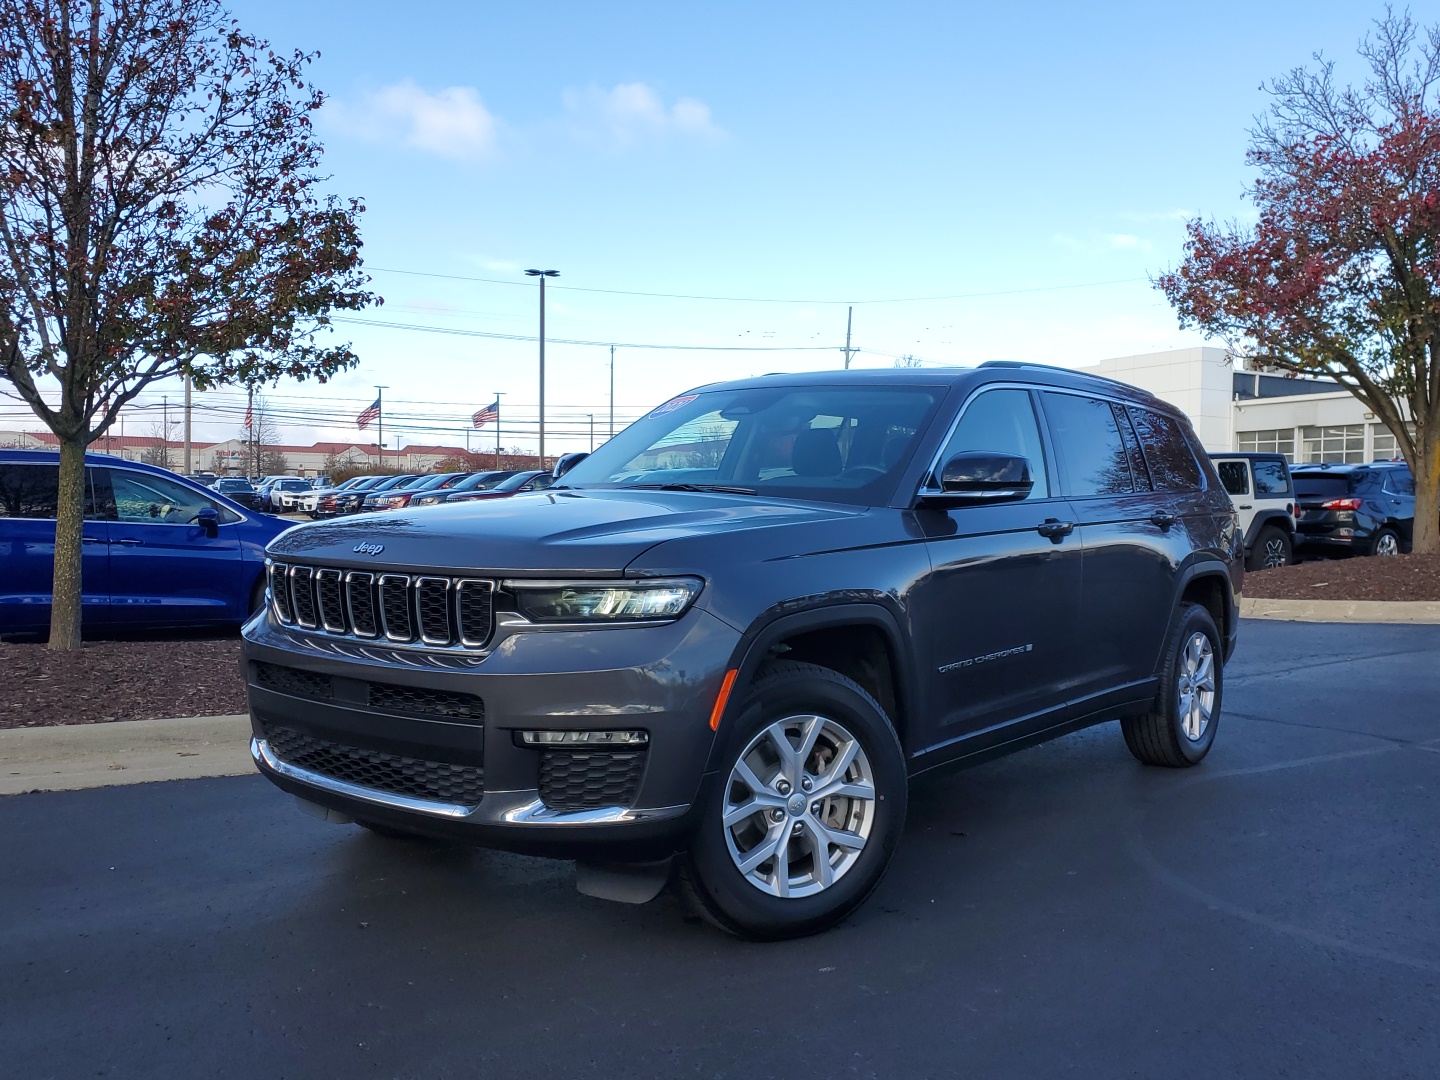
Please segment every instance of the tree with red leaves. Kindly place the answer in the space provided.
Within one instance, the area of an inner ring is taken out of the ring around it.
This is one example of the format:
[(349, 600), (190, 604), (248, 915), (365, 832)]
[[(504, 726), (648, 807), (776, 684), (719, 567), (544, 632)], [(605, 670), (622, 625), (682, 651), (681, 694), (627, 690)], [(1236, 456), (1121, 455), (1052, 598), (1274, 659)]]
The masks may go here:
[(358, 203), (321, 195), (320, 154), (310, 118), (324, 98), (303, 77), (315, 54), (282, 55), (240, 29), (216, 0), (0, 0), (0, 372), (60, 441), (60, 470), (50, 648), (72, 649), (80, 646), (81, 558), (85, 450), (143, 388), (158, 379), (188, 374), (195, 386), (328, 377), (358, 362), (351, 349), (324, 336), (332, 309), (355, 310), (375, 302), (359, 259)]
[(1252, 133), (1248, 161), (1261, 172), (1247, 195), (1259, 213), (1254, 228), (1192, 220), (1182, 266), (1155, 281), (1179, 312), (1181, 325), (1198, 327), (1227, 341), (1232, 353), (1273, 369), (1334, 378), (1387, 425), (1416, 477), (1414, 551), (1440, 553), (1440, 25), (1422, 31), (1408, 17), (1388, 11), (1358, 49), (1371, 73), (1361, 88), (1337, 86), (1333, 63), (1316, 56), (1317, 70), (1298, 68), (1265, 87), (1274, 102)]

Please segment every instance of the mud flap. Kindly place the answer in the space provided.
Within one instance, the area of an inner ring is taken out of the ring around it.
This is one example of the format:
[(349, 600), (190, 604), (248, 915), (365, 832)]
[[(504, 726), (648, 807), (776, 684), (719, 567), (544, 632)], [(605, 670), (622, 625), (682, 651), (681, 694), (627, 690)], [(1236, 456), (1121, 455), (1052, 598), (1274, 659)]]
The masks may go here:
[(654, 899), (665, 887), (669, 880), (673, 859), (667, 858), (659, 861), (639, 863), (598, 863), (576, 862), (576, 884), (579, 892), (585, 895), (621, 903), (644, 904)]

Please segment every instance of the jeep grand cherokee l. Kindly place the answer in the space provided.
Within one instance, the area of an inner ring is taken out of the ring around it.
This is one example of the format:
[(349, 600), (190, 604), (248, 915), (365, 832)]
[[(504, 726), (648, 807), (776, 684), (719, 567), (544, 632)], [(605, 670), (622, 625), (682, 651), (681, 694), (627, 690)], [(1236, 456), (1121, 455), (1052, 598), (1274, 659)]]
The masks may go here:
[(1215, 738), (1244, 565), (1235, 512), (1184, 416), (1149, 394), (1108, 380), (1040, 366), (988, 364), (973, 370), (855, 371), (774, 376), (702, 387), (664, 402), (539, 493), (299, 526), (271, 544), (268, 611), (245, 626), (244, 659), (253, 724), (252, 754), (261, 772), (320, 816), (392, 835), (420, 834), (576, 860), (583, 891), (642, 903), (672, 879), (705, 917), (731, 932), (763, 939), (817, 932), (843, 918), (873, 891), (902, 837), (909, 778), (943, 765), (982, 760), (1116, 718), (1135, 758), (1181, 768), (1201, 761)]

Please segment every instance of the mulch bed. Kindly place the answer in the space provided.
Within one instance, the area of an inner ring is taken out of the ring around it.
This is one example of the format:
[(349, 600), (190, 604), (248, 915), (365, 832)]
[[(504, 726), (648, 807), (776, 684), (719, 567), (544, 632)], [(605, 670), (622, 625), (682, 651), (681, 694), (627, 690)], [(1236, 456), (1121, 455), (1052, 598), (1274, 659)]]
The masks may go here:
[(1268, 599), (1415, 601), (1440, 601), (1440, 555), (1411, 555), (1390, 557), (1357, 557), (1315, 560), (1271, 570), (1246, 572), (1243, 591), (1245, 596)]
[(42, 644), (0, 643), (0, 728), (20, 728), (204, 715), (227, 715), (247, 712), (245, 686), (239, 674), (240, 640), (186, 640), (87, 643), (78, 653), (51, 652)]

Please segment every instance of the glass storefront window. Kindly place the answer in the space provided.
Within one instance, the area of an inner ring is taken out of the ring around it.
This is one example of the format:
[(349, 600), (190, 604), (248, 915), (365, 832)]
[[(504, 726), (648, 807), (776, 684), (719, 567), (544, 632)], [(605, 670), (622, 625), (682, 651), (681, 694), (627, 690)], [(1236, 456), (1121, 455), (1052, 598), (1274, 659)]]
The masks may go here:
[(1362, 463), (1365, 459), (1365, 430), (1363, 424), (1338, 426), (1306, 426), (1301, 428), (1301, 452), (1300, 461), (1304, 463)]
[(1295, 449), (1294, 429), (1266, 429), (1237, 432), (1238, 448), (1241, 452), (1265, 452), (1282, 454), (1293, 461)]

